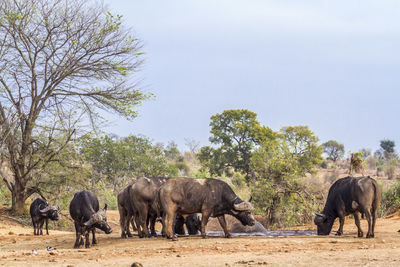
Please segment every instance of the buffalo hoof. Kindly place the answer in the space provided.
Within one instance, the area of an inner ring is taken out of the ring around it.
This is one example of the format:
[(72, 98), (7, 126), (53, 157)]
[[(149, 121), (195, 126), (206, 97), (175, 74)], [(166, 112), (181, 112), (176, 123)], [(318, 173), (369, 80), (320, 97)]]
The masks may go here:
[(368, 234), (367, 233), (366, 238), (374, 238), (374, 234)]
[(171, 238), (171, 241), (178, 241), (178, 238), (175, 236)]
[(225, 238), (232, 238), (232, 235), (231, 234), (227, 234), (226, 233)]
[(121, 238), (126, 239), (128, 237), (124, 234), (121, 234)]
[(87, 242), (85, 245), (85, 248), (89, 248), (90, 246), (89, 242), (88, 244)]
[(358, 237), (361, 237), (359, 238), (363, 237), (363, 232), (358, 232)]
[(97, 240), (94, 239), (92, 242), (92, 245), (97, 245)]
[(81, 246), (79, 244), (75, 244), (73, 248), (76, 249), (77, 249)]
[(132, 237), (134, 236), (130, 233), (128, 233), (127, 235), (128, 237)]
[(341, 236), (342, 234), (342, 232), (336, 231), (338, 232), (334, 235)]

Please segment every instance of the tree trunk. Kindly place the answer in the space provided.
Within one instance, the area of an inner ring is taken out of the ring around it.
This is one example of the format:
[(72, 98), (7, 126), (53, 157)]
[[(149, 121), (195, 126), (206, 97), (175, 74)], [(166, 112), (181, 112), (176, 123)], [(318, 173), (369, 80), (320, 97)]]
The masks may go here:
[(280, 213), (278, 209), (280, 202), (280, 198), (278, 197), (274, 197), (270, 208), (269, 221), (269, 225), (279, 227), (277, 228), (281, 227), (281, 217)]
[(22, 216), (24, 212), (24, 208), (25, 204), (26, 196), (25, 188), (20, 183), (16, 182), (13, 188), (12, 195), (12, 213), (19, 215), (17, 216)]

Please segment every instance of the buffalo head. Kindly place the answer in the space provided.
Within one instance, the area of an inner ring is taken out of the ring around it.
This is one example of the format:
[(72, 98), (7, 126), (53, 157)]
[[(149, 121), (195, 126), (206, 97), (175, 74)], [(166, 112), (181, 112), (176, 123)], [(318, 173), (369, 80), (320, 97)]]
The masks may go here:
[(255, 224), (255, 220), (252, 214), (252, 212), (254, 209), (253, 205), (249, 202), (241, 202), (233, 205), (232, 215), (238, 219), (243, 225), (247, 226), (252, 226)]
[(83, 224), (88, 227), (89, 227), (93, 226), (100, 229), (106, 233), (106, 234), (110, 234), (112, 231), (111, 227), (108, 225), (106, 215), (107, 205), (106, 203), (104, 209), (100, 210), (92, 215), (90, 219)]
[(42, 215), (52, 220), (57, 220), (59, 219), (58, 215), (59, 209), (59, 207), (55, 206), (47, 205), (47, 206), (43, 208), (39, 207), (39, 210)]
[(322, 213), (315, 213), (314, 223), (317, 225), (317, 234), (320, 235), (329, 235), (331, 231), (335, 218), (328, 216)]

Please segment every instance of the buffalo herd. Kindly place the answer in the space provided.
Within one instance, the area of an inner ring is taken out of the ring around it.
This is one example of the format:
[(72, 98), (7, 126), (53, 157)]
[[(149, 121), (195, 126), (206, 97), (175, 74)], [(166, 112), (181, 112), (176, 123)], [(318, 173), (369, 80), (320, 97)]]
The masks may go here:
[[(225, 214), (233, 216), (244, 226), (252, 226), (257, 223), (252, 214), (253, 208), (252, 204), (239, 198), (228, 184), (221, 180), (212, 178), (204, 179), (153, 177), (141, 177), (121, 190), (117, 197), (121, 231), (121, 238), (132, 237), (131, 226), (133, 231), (137, 231), (140, 238), (157, 236), (155, 229), (155, 224), (158, 219), (162, 222), (161, 235), (173, 240), (177, 240), (178, 235), (186, 235), (185, 226), (189, 235), (196, 235), (200, 233), (202, 237), (206, 239), (206, 226), (210, 217), (217, 218), (227, 238), (231, 237), (225, 218)], [(360, 226), (360, 214), (364, 216), (368, 222), (367, 238), (373, 238), (376, 219), (381, 197), (381, 189), (375, 180), (369, 177), (346, 177), (337, 180), (330, 188), (324, 209), (321, 213), (315, 213), (314, 222), (317, 226), (317, 235), (329, 235), (335, 219), (339, 218), (340, 225), (336, 235), (342, 235), (345, 216), (353, 214), (358, 230), (358, 237), (363, 237), (363, 232)], [(70, 203), (69, 212), (74, 222), (76, 233), (75, 249), (85, 244), (86, 248), (90, 247), (89, 234), (92, 233), (92, 244), (96, 244), (95, 229), (97, 228), (108, 234), (112, 232), (112, 228), (108, 225), (106, 216), (107, 204), (103, 209), (99, 209), (99, 202), (95, 194), (85, 190), (76, 193)], [(58, 207), (49, 205), (45, 200), (38, 198), (31, 205), (30, 210), (35, 235), (42, 234), (42, 226), (46, 221), (46, 230), (48, 235), (48, 220), (58, 220)]]

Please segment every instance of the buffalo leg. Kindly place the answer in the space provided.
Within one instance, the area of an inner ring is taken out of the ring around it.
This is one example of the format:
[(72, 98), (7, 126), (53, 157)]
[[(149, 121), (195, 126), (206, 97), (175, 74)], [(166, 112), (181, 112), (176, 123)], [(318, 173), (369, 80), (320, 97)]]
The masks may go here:
[(134, 215), (131, 215), (131, 219), (130, 220), (132, 227), (133, 231), (137, 231), (137, 227), (136, 227), (134, 219)]
[(375, 209), (372, 213), (372, 225), (371, 236), (369, 237), (374, 237), (374, 231), (377, 214), (377, 212)]
[(138, 217), (139, 217), (140, 224), (144, 233), (144, 237), (150, 237), (150, 236), (148, 228), (148, 211), (149, 210), (145, 209), (141, 212), (140, 212)]
[(124, 224), (125, 222), (125, 227), (126, 231), (125, 229), (126, 234), (128, 237), (132, 237), (132, 235), (130, 231), (130, 225), (131, 219), (131, 215), (127, 215)]
[(339, 215), (339, 221), (340, 225), (338, 230), (336, 234), (336, 235), (341, 236), (343, 233), (343, 227), (345, 219), (345, 217), (341, 215), (340, 217)]
[(46, 234), (49, 235), (48, 228), (48, 218), (45, 219), (46, 229)]
[(369, 210), (367, 210), (364, 212), (368, 223), (368, 231), (366, 237), (366, 238), (370, 238), (374, 237), (374, 236), (372, 232), (372, 225), (371, 214)]
[(202, 238), (206, 238), (206, 226), (208, 222), (210, 215), (210, 213), (208, 212), (202, 212), (201, 228), (201, 232)]
[(38, 235), (36, 233), (36, 229), (37, 227), (34, 219), (32, 217), (32, 222), (34, 229), (34, 235)]
[(90, 230), (86, 230), (85, 233), (85, 248), (89, 248), (90, 247), (89, 234)]
[(39, 225), (40, 229), (40, 235), (43, 235), (43, 231), (42, 230), (44, 224), (44, 220), (43, 218), (40, 222), (40, 227)]
[(151, 216), (150, 219), (150, 228), (151, 236), (156, 237), (157, 237), (157, 234), (155, 230), (155, 225), (157, 217), (155, 216)]
[(142, 231), (141, 223), (139, 219), (139, 216), (135, 216), (135, 221), (137, 226), (138, 236), (141, 238), (145, 237), (144, 236), (143, 229)]
[(358, 229), (358, 237), (363, 237), (363, 233), (360, 225), (360, 219), (359, 214), (360, 213), (356, 212), (354, 214), (355, 223)]
[(174, 212), (165, 212), (164, 219), (163, 217), (163, 222), (165, 225), (164, 229), (165, 229), (166, 236), (174, 241), (178, 240), (177, 239), (177, 237), (175, 237), (173, 229), (173, 221), (175, 216)]
[(226, 216), (222, 215), (217, 217), (222, 228), (223, 228), (225, 235), (226, 238), (230, 238), (232, 237), (227, 228), (226, 219), (225, 221), (225, 217)]
[(126, 238), (126, 233), (125, 229), (126, 229), (125, 223), (126, 219), (126, 215), (124, 209), (119, 204), (118, 206), (120, 217), (120, 222), (121, 234), (121, 238)]
[(96, 245), (97, 243), (96, 236), (95, 238), (95, 233), (96, 229), (94, 227), (92, 230), (92, 245)]
[(74, 248), (78, 248), (80, 247), (80, 243), (81, 235), (80, 227), (77, 223), (76, 221), (75, 223), (76, 237), (76, 241), (74, 245)]

